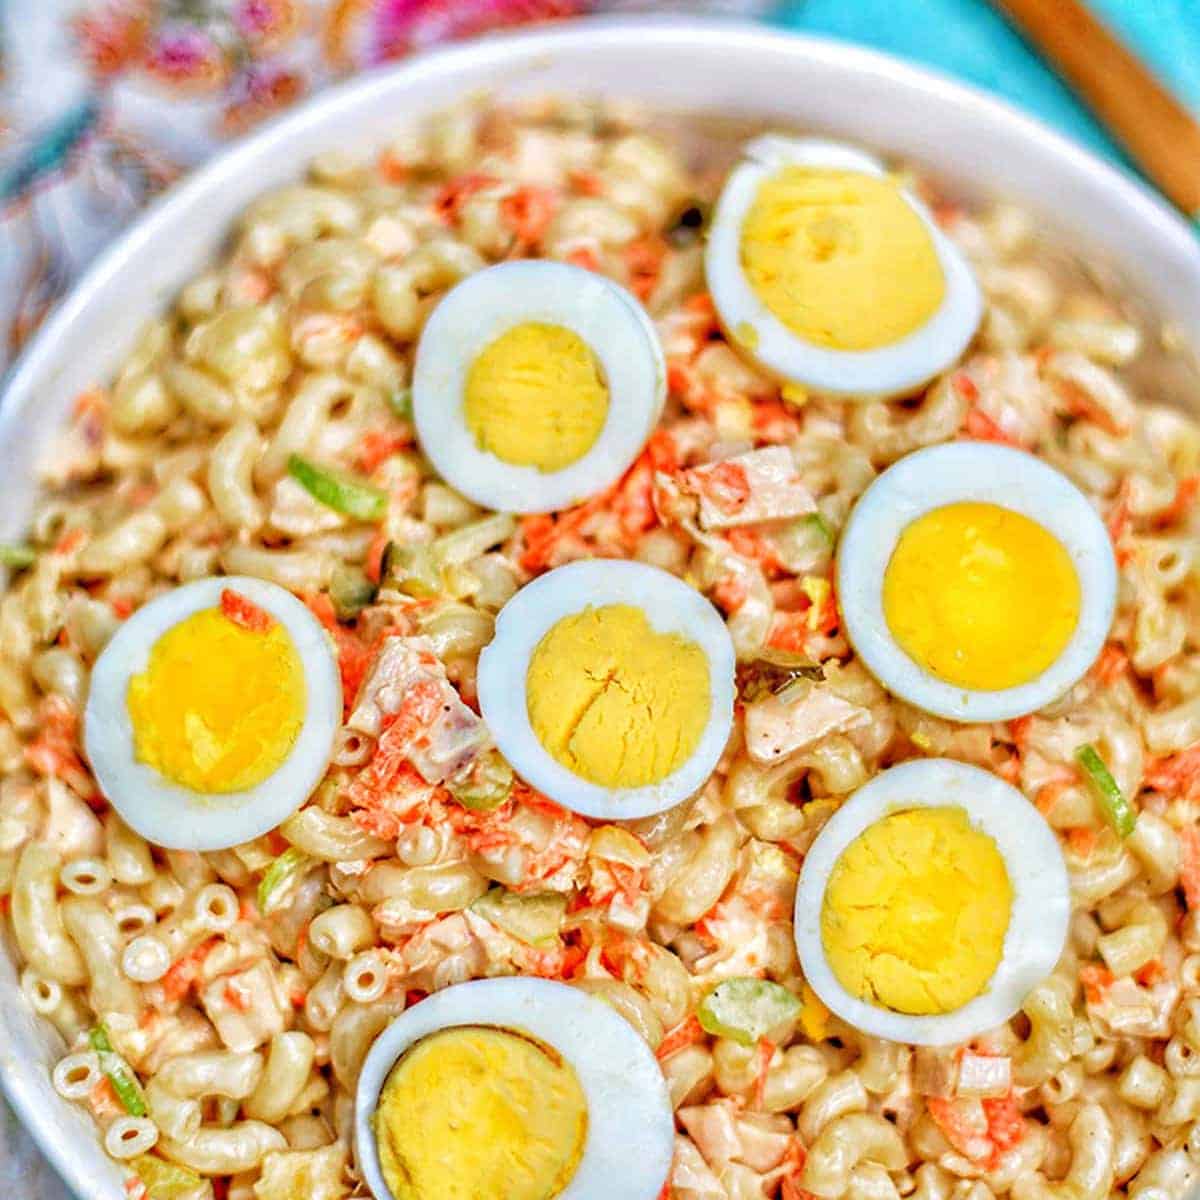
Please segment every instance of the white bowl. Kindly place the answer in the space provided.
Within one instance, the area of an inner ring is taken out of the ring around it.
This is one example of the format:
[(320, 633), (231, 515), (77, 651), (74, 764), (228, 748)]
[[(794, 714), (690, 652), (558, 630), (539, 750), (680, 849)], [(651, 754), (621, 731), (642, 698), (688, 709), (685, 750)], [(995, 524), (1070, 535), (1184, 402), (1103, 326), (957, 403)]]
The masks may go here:
[[(1153, 306), (1168, 316), (1191, 346), (1200, 347), (1200, 245), (1183, 221), (1142, 186), (1014, 109), (967, 87), (868, 50), (731, 22), (619, 19), (585, 21), (448, 48), (331, 90), (234, 147), (170, 192), (98, 261), (34, 339), (11, 375), (0, 416), (0, 479), (4, 479), (0, 540), (21, 535), (36, 491), (33, 466), (49, 435), (63, 423), (74, 394), (111, 376), (132, 345), (139, 327), (217, 254), (234, 219), (257, 194), (295, 178), (305, 162), (323, 150), (378, 146), (394, 129), (483, 88), (506, 94), (552, 91), (632, 97), (666, 108), (774, 120), (850, 137), (918, 161), (943, 178), (975, 192), (997, 192), (1027, 205), (1084, 251), (1101, 252)], [(56, 1035), (36, 1019), (20, 995), (11, 958), (0, 953), (0, 1077), (10, 1100), (65, 1181), (90, 1200), (122, 1200), (122, 1173), (101, 1151), (89, 1119), (52, 1092), (47, 1068), (59, 1054)]]

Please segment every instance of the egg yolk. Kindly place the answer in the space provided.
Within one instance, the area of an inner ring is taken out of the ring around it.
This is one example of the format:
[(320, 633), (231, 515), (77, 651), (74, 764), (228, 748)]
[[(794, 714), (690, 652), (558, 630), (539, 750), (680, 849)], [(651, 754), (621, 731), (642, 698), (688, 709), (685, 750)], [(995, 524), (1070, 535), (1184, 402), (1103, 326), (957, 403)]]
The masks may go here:
[(587, 344), (573, 330), (550, 324), (531, 322), (515, 326), (490, 343), (470, 366), (465, 387), (464, 408), (465, 421), (480, 448), (513, 465), (532, 466), (544, 472), (559, 471), (583, 457), (596, 442), (608, 416), (609, 396), (598, 362)]
[(904, 529), (883, 575), (883, 605), (886, 622), (900, 647), (925, 670), (950, 684), (976, 690), (1001, 690), (1030, 682), (1051, 665), (1065, 649), (1077, 626), (1081, 600), (1080, 582), (1066, 549), (1051, 533), (1023, 514), (990, 503), (959, 502), (929, 511)]
[(929, 230), (893, 180), (852, 171), (789, 166), (763, 181), (742, 225), (740, 247), (742, 268), (751, 287), (766, 308), (790, 330), (814, 345), (841, 351), (866, 351), (896, 343), (927, 323), (940, 307), (946, 291), (944, 274)]
[(301, 661), (285, 628), (276, 621), (261, 632), (236, 623), (216, 608), (194, 613), (161, 636), (151, 650), (146, 670), (132, 679), (126, 696), (137, 758), (174, 783), (199, 793), (231, 793), (256, 786), (281, 766), (291, 750), (302, 724), (306, 706), (306, 691)]
[(431, 1034), (409, 1050), (389, 1073), (373, 1121), (384, 1179), (396, 1200), (549, 1200), (566, 1188), (582, 1157), (588, 1124), (586, 1098), (573, 1068), (552, 1050), (515, 1032), (481, 1027), (462, 1027)]
[(830, 966), (846, 990), (868, 1002), (907, 1014), (939, 1014), (957, 1009), (983, 991), (1000, 961), (1011, 911), (1012, 889), (1003, 859), (992, 838), (974, 829), (961, 807), (919, 808), (890, 814), (863, 832), (840, 856), (830, 875), (821, 913), (822, 941)]
[(526, 681), (528, 715), (537, 738), (558, 762), (586, 780), (608, 788), (637, 787), (658, 782), (676, 770), (694, 751), (708, 720), (711, 706), (709, 666), (702, 648), (679, 634), (655, 632), (640, 609), (626, 604), (585, 609), (558, 622), (545, 634), (532, 655)]

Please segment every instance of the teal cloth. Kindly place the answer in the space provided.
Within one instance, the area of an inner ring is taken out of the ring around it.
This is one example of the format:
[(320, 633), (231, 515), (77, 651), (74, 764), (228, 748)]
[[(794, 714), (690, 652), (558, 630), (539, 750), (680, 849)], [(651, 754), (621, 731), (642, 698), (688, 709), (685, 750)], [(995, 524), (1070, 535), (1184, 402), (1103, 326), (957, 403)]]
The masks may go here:
[[(959, 77), (1005, 97), (1095, 151), (1130, 166), (1128, 159), (1065, 85), (987, 0), (785, 0), (777, 10), (776, 21), (798, 31), (824, 34), (883, 50)], [(1143, 58), (1183, 101), (1200, 114), (1200, 0), (1090, 0), (1092, 9)]]

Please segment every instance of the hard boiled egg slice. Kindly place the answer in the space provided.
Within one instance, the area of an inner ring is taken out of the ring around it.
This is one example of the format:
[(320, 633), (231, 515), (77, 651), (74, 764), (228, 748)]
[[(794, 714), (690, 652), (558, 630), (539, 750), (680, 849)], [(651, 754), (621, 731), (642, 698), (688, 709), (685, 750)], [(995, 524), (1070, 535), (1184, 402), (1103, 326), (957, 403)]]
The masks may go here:
[(355, 1121), (356, 1159), (376, 1200), (441, 1200), (445, 1197), (502, 1197), (518, 1200), (656, 1200), (667, 1177), (673, 1152), (674, 1122), (663, 1076), (651, 1051), (631, 1026), (602, 1000), (564, 984), (530, 977), (471, 981), (439, 991), (397, 1018), (374, 1043), (364, 1062), (357, 1087)]
[(1011, 1018), (1034, 986), (1052, 971), (1063, 949), (1070, 911), (1069, 881), (1057, 839), (1036, 808), (1021, 793), (988, 771), (947, 759), (910, 761), (880, 774), (851, 796), (825, 825), (804, 860), (795, 901), (795, 938), (805, 978), (830, 1009), (859, 1030), (898, 1042), (933, 1045), (962, 1042)]
[(837, 551), (837, 585), (845, 632), (865, 664), (890, 691), (926, 711), (958, 721), (1001, 721), (1035, 711), (1061, 696), (1084, 675), (1102, 649), (1114, 615), (1117, 575), (1111, 542), (1103, 522), (1083, 494), (1059, 472), (1027, 453), (994, 444), (964, 441), (929, 447), (902, 459), (874, 480), (852, 511)]
[(973, 337), (982, 313), (981, 293), (964, 258), (940, 230), (924, 206), (887, 173), (877, 158), (849, 146), (825, 140), (767, 135), (750, 142), (723, 189), (710, 230), (706, 254), (706, 280), (720, 320), (736, 345), (773, 373), (827, 393), (868, 398), (911, 392), (957, 359)]
[(568, 507), (611, 486), (632, 463), (659, 419), (665, 396), (665, 366), (657, 335), (645, 311), (630, 293), (603, 276), (561, 262), (528, 260), (501, 264), (467, 277), (442, 299), (424, 328), (417, 351), (412, 388), (415, 424), (424, 451), (445, 481), (482, 506), (500, 511), (541, 512)]
[(499, 613), (494, 640), (482, 652), (477, 673), (480, 708), (502, 754), (526, 781), (562, 805), (589, 816), (606, 819), (641, 817), (672, 807), (699, 789), (714, 769), (731, 732), (734, 692), (734, 651), (726, 625), (712, 605), (698, 592), (664, 570), (634, 562), (599, 560), (569, 564), (541, 576), (517, 593)]
[(324, 775), (343, 710), (339, 672), (327, 634), (307, 608), (286, 590), (256, 578), (227, 577), (201, 580), (172, 590), (138, 609), (117, 631), (94, 665), (85, 715), (85, 746), (91, 766), (105, 796), (130, 827), (155, 844), (174, 849), (215, 850), (246, 842), (274, 828), (303, 803)]

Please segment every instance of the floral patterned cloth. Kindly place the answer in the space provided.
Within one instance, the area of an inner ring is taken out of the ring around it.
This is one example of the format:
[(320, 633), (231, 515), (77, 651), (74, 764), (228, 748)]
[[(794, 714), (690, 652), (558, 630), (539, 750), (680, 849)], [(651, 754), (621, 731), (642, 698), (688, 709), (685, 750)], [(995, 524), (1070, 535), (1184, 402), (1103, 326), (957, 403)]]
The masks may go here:
[(672, 4), (593, 0), (0, 0), (0, 372), (96, 252), (128, 223), (150, 197), (229, 140), (333, 81), (449, 39), (597, 10), (645, 8), (756, 14), (771, 6), (761, 0), (721, 0)]

